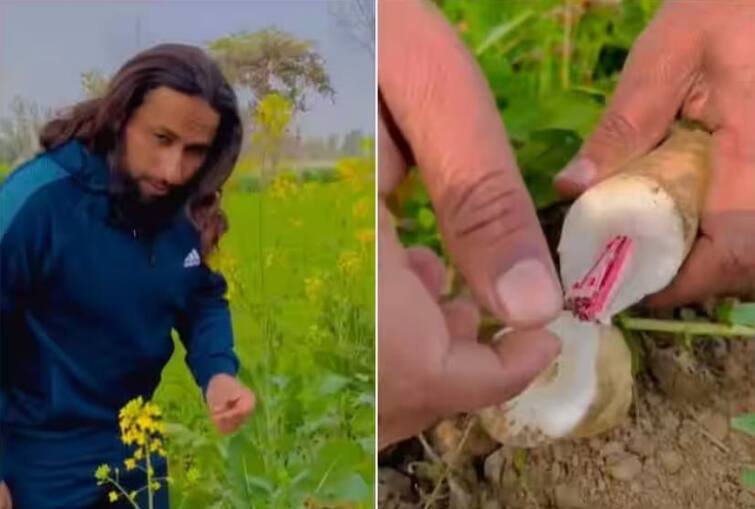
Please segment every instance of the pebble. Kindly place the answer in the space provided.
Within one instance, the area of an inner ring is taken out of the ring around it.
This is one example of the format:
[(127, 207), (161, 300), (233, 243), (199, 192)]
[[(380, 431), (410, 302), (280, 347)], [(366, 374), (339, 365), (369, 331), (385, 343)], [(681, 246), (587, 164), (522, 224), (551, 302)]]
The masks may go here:
[(558, 463), (553, 463), (551, 467), (551, 481), (553, 482), (557, 482), (563, 477), (564, 473), (564, 468)]
[(566, 484), (558, 484), (555, 489), (555, 504), (558, 509), (584, 509), (586, 506), (577, 487)]
[(705, 428), (718, 440), (724, 440), (728, 434), (729, 428), (729, 421), (725, 416), (717, 413), (707, 413), (700, 417), (700, 421)]
[(501, 473), (505, 459), (503, 448), (499, 448), (485, 459), (483, 468), (486, 479), (494, 486), (499, 486), (501, 483)]
[(663, 404), (663, 400), (662, 396), (655, 392), (648, 392), (645, 396), (646, 402), (647, 400), (648, 405), (653, 406), (658, 406)]
[(683, 459), (681, 455), (677, 452), (673, 450), (663, 450), (658, 452), (658, 459), (660, 463), (666, 472), (670, 474), (674, 474), (680, 470), (683, 465)]
[(412, 487), (410, 478), (391, 468), (380, 468), (378, 472), (379, 482), (378, 498), (381, 504), (393, 498), (399, 499), (404, 497), (411, 496), (412, 492)]
[(605, 457), (619, 455), (624, 453), (625, 449), (623, 444), (617, 441), (611, 441), (602, 447), (600, 451), (601, 456)]
[(740, 492), (738, 497), (738, 501), (742, 509), (755, 509), (755, 498), (752, 494), (744, 490)]
[(628, 445), (628, 450), (637, 454), (642, 457), (648, 457), (652, 456), (655, 451), (655, 445), (647, 436), (643, 435), (636, 435), (631, 441)]
[(662, 423), (663, 427), (673, 431), (677, 430), (679, 426), (680, 422), (678, 417), (670, 412), (662, 417)]
[(608, 468), (608, 472), (614, 479), (627, 482), (635, 478), (642, 471), (642, 464), (636, 455), (628, 454), (622, 459), (612, 464)]

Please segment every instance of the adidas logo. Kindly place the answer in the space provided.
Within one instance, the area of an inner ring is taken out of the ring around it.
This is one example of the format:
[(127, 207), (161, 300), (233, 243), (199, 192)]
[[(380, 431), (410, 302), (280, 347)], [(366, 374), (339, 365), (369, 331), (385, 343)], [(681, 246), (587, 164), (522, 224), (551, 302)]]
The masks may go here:
[(192, 249), (185, 258), (183, 264), (183, 268), (188, 268), (195, 267), (200, 265), (201, 261), (200, 257), (196, 249)]

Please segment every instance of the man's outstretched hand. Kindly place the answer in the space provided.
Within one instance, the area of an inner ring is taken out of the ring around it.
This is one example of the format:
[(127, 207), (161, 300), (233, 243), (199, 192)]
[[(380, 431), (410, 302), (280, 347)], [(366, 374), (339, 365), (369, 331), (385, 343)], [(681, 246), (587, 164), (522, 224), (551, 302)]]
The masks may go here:
[(255, 394), (235, 378), (226, 374), (218, 374), (211, 379), (208, 385), (206, 393), (206, 401), (211, 418), (218, 431), (222, 434), (229, 434), (235, 432), (246, 420), (253, 411), (255, 404)]

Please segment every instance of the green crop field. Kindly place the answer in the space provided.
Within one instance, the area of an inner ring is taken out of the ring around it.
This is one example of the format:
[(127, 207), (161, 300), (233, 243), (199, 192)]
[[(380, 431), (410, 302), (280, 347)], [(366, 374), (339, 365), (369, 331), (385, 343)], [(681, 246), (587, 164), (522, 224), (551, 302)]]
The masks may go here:
[(179, 343), (154, 400), (165, 411), (169, 438), (168, 456), (173, 479), (172, 506), (205, 508), (300, 507), (371, 507), (373, 498), (374, 454), (374, 183), (371, 175), (351, 176), (328, 183), (278, 178), (263, 192), (246, 192), (232, 187), (223, 199), (231, 227), (214, 262), (228, 279), (237, 349), (243, 368), (241, 379), (255, 390), (259, 403), (251, 421), (233, 437), (221, 437), (212, 430), (201, 397), (183, 361), (183, 352)]

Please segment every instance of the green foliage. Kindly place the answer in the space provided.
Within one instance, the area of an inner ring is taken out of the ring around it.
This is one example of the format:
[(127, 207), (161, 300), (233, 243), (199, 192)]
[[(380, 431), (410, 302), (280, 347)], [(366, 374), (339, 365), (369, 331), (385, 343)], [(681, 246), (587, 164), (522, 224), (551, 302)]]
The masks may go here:
[[(251, 421), (232, 437), (219, 437), (211, 427), (203, 403), (183, 362), (184, 351), (179, 343), (155, 398), (170, 424), (167, 429), (172, 501), (175, 507), (228, 509), (253, 508), (342, 507), (364, 508), (373, 506), (375, 416), (374, 331), (374, 177), (362, 182), (332, 172), (333, 182), (299, 178), (296, 192), (274, 198), (268, 188), (252, 193), (229, 191), (224, 195), (224, 207), (230, 217), (230, 231), (221, 241), (220, 255), (236, 262), (219, 265), (236, 267), (232, 278), (238, 283), (230, 297), (237, 349), (242, 363), (241, 380), (254, 389), (259, 402)], [(362, 172), (364, 165), (373, 173), (374, 161), (345, 164)]]
[(755, 469), (743, 469), (741, 476), (741, 482), (746, 488), (751, 490), (755, 490)]
[(718, 306), (716, 313), (719, 319), (723, 322), (732, 325), (755, 326), (755, 303), (725, 302)]
[[(551, 182), (554, 176), (574, 155), (596, 124), (618, 79), (620, 71), (633, 42), (649, 21), (661, 0), (636, 0), (623, 2), (619, 5), (602, 7), (572, 0), (512, 0), (504, 2), (497, 0), (435, 0), (475, 56), (487, 79), (503, 119), (525, 181), (537, 207), (544, 209), (558, 200)], [(413, 204), (400, 203), (401, 239), (408, 243), (421, 242), (440, 248), (435, 232), (425, 229), (427, 221), (419, 221), (419, 213), (426, 217), (430, 206), (422, 193), (414, 193), (410, 199), (419, 199)]]
[(337, 174), (334, 168), (313, 168), (302, 172), (301, 177), (303, 182), (312, 182), (329, 183), (337, 180)]
[(746, 414), (736, 417), (731, 420), (731, 425), (733, 429), (740, 431), (749, 435), (755, 438), (755, 413), (749, 413), (751, 414)]
[(267, 182), (268, 176), (274, 176), (280, 162), (282, 154), (282, 143), (292, 119), (293, 109), (292, 104), (289, 100), (277, 93), (270, 93), (259, 100), (255, 109), (251, 136), (253, 144), (253, 158), (255, 166), (259, 169), (263, 184)]
[[(751, 413), (738, 416), (731, 420), (731, 427), (736, 430), (746, 434), (752, 437), (755, 437), (755, 413)], [(742, 470), (741, 481), (744, 487), (751, 490), (755, 490), (755, 470), (750, 468), (746, 468)]]
[(254, 122), (255, 130), (252, 135), (253, 142), (267, 145), (280, 144), (287, 130), (292, 117), (292, 106), (291, 101), (276, 93), (271, 93), (260, 100), (257, 105), (254, 116)]
[(275, 28), (267, 28), (256, 32), (243, 32), (211, 41), (208, 45), (209, 50), (219, 63), (227, 79), (236, 87), (249, 89), (257, 101), (272, 93), (277, 93), (287, 98), (293, 105), (296, 110), (305, 111), (308, 93), (314, 92), (322, 96), (330, 97), (334, 95), (322, 56), (314, 48), (312, 41), (301, 40), (290, 34)]

